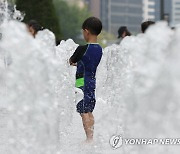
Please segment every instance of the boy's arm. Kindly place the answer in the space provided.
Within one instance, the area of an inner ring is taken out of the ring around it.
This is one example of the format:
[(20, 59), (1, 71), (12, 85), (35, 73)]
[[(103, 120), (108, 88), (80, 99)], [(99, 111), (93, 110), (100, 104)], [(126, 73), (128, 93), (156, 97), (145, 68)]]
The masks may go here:
[(78, 55), (78, 50), (79, 46), (75, 51), (73, 55), (70, 57), (69, 61), (70, 65), (75, 66), (76, 66), (76, 65), (78, 58), (77, 59)]
[(79, 60), (80, 61), (87, 49), (88, 45), (84, 45), (86, 46), (80, 46), (76, 49), (74, 53), (69, 60), (70, 65), (76, 66), (76, 64)]

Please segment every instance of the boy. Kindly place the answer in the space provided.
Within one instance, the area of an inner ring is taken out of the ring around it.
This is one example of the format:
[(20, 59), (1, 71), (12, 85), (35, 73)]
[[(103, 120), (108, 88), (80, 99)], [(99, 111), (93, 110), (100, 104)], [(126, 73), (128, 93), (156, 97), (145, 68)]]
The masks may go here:
[(34, 20), (30, 20), (27, 24), (28, 31), (29, 31), (31, 35), (35, 38), (35, 37), (38, 32), (39, 31), (43, 30), (43, 28), (38, 22)]
[(92, 113), (94, 109), (96, 100), (95, 99), (95, 93), (96, 77), (95, 79), (97, 66), (99, 65), (102, 55), (102, 50), (101, 46), (97, 43), (97, 37), (101, 32), (102, 28), (102, 24), (100, 20), (99, 19), (94, 17), (89, 17), (91, 18), (86, 19), (83, 24), (82, 26), (83, 34), (84, 38), (87, 43), (87, 45), (81, 46), (79, 46), (71, 57), (69, 61), (71, 66), (77, 66), (76, 77), (76, 87), (81, 89), (83, 91), (84, 97), (77, 105), (77, 112), (79, 112), (82, 118), (82, 120), (87, 139), (85, 141), (89, 142), (93, 141), (93, 136), (94, 118)]
[(145, 33), (146, 31), (150, 26), (155, 24), (155, 22), (153, 21), (145, 21), (147, 22), (143, 22), (141, 25), (141, 29), (142, 33)]

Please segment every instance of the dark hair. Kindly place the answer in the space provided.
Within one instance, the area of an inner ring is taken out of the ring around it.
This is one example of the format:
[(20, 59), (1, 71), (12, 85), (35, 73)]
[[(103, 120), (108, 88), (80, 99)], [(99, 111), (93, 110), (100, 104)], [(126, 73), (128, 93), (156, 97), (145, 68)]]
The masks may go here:
[(118, 33), (118, 38), (122, 37), (122, 35), (125, 31), (126, 35), (127, 36), (131, 36), (131, 34), (127, 28), (126, 26), (123, 26), (119, 28)]
[(61, 40), (60, 39), (56, 39), (56, 46), (58, 46), (61, 42)]
[(150, 26), (156, 23), (153, 21), (145, 21), (147, 22), (143, 22), (141, 25), (141, 30), (144, 34), (145, 32), (148, 28)]
[(30, 20), (27, 24), (28, 26), (33, 28), (36, 33), (41, 30), (43, 30), (43, 27), (35, 20)]
[(95, 35), (99, 35), (101, 33), (102, 27), (102, 23), (98, 18), (94, 17), (89, 17), (89, 18), (85, 20), (82, 26), (82, 29), (85, 30), (85, 29), (89, 30), (91, 34)]

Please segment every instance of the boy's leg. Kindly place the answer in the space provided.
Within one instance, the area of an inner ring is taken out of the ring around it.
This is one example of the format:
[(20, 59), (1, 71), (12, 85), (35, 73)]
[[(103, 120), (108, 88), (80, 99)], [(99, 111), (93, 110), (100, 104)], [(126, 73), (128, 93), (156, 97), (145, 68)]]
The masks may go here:
[(92, 112), (87, 113), (89, 114), (89, 117), (91, 121), (92, 130), (94, 130), (94, 117), (92, 113)]
[(93, 136), (94, 126), (94, 118), (92, 113), (90, 112), (86, 113), (82, 113), (81, 115), (83, 124), (87, 139), (88, 142), (93, 140)]
[(94, 117), (92, 113), (94, 109), (96, 100), (95, 99), (95, 89), (92, 83), (90, 86), (87, 86), (83, 87), (84, 98), (77, 104), (77, 112), (79, 112), (82, 118), (82, 121), (86, 135), (87, 139), (87, 140), (85, 141), (90, 142), (93, 140), (94, 124)]

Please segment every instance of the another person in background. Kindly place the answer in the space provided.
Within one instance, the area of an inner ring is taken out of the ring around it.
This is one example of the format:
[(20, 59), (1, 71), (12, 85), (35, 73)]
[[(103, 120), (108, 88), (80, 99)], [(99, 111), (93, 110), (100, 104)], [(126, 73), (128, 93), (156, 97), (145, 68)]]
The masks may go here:
[(141, 25), (141, 29), (142, 33), (145, 33), (146, 31), (150, 26), (155, 24), (155, 22), (153, 21), (145, 21), (147, 22), (143, 22)]
[(127, 28), (126, 26), (123, 26), (119, 28), (118, 33), (118, 38), (121, 40), (116, 43), (119, 44), (122, 40), (124, 38), (127, 36), (131, 36), (131, 34)]
[(171, 27), (171, 30), (176, 30), (176, 27)]
[(39, 31), (43, 30), (43, 28), (38, 22), (34, 20), (30, 20), (27, 24), (28, 30), (32, 35), (34, 37), (35, 39), (35, 37), (38, 32)]

